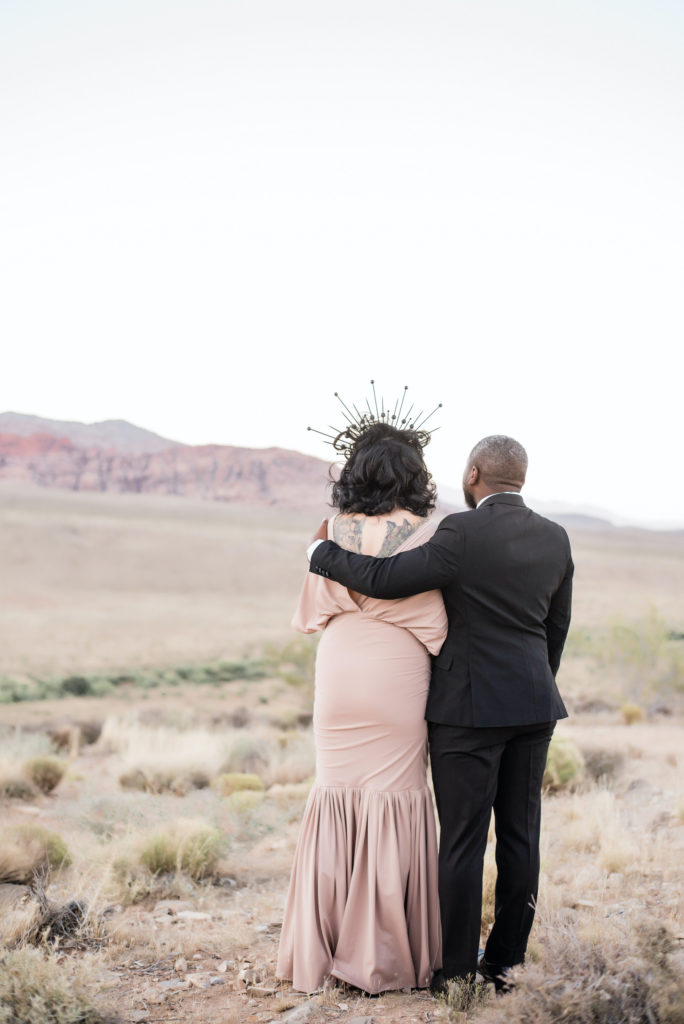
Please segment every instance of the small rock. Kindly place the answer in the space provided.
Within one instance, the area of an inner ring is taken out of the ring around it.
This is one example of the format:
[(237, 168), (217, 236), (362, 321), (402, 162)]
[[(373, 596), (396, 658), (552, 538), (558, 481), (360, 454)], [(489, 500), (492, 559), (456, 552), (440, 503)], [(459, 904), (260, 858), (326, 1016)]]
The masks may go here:
[(144, 989), (141, 994), (144, 1000), (149, 1003), (156, 1004), (163, 1002), (166, 994), (155, 989), (150, 986)]
[(191, 921), (206, 921), (211, 920), (211, 915), (207, 913), (191, 910), (183, 910), (177, 912), (177, 917), (182, 920)]
[(188, 978), (189, 983), (194, 987), (200, 989), (205, 989), (209, 987), (209, 982), (206, 976), (202, 974), (195, 974), (193, 975), (189, 975)]
[(225, 979), (218, 976), (214, 976), (209, 978), (209, 984), (212, 986), (220, 984), (225, 984)]
[(318, 1005), (311, 1001), (307, 1001), (281, 1015), (279, 1020), (288, 1024), (298, 1024), (308, 1019), (314, 1013)]
[(198, 953), (194, 953), (192, 959), (195, 960), (201, 960), (202, 958), (202, 954)]
[[(226, 973), (229, 967), (229, 961), (223, 960), (217, 967), (218, 972), (222, 973)], [(233, 966), (231, 962), (230, 966)]]
[(129, 1021), (133, 1024), (141, 1024), (149, 1019), (149, 1015), (148, 1011), (144, 1010), (137, 1010), (129, 1013)]
[(193, 909), (193, 904), (187, 901), (175, 900), (167, 900), (158, 901), (153, 910), (153, 914), (176, 914), (180, 911), (187, 911)]
[(157, 983), (158, 989), (162, 991), (181, 990), (187, 990), (190, 986), (190, 981), (182, 981), (179, 979), (170, 979)]
[(571, 905), (575, 908), (595, 908), (597, 904), (593, 901), (587, 900), (577, 900)]
[(262, 974), (247, 964), (239, 971), (235, 981), (235, 990), (246, 989), (250, 989), (261, 982), (263, 978)]
[(174, 970), (178, 973), (185, 973), (188, 967), (186, 959), (183, 957), (179, 957), (176, 961), (174, 965)]

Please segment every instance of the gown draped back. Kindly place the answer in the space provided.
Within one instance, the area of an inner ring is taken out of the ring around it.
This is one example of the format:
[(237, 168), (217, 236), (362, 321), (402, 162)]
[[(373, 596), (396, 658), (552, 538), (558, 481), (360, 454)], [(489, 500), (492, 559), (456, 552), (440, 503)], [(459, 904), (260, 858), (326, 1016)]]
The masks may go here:
[[(432, 797), (427, 784), (427, 729), (424, 715), (430, 676), (430, 654), (438, 653), (447, 633), (447, 619), (440, 591), (387, 602), (354, 594), (335, 582), (308, 572), (292, 625), (303, 634), (324, 630), (317, 653), (314, 710), (316, 778), (303, 815), (286, 903), (277, 969), (278, 977), (292, 981), (294, 989), (313, 993), (331, 976), (369, 992), (428, 986), (433, 972), (441, 966), (441, 939), (437, 885), (437, 841)], [(427, 543), (438, 523), (429, 520), (419, 525), (395, 553)], [(333, 519), (327, 531), (332, 540)]]

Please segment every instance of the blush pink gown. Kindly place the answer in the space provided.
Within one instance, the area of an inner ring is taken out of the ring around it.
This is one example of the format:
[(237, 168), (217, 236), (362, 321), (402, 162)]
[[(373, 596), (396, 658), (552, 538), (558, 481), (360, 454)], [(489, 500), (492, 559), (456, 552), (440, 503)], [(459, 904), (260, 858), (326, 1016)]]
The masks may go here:
[[(277, 968), (278, 978), (291, 980), (295, 989), (311, 993), (332, 976), (373, 994), (390, 989), (426, 987), (441, 963), (436, 827), (432, 799), (427, 784), (427, 733), (424, 715), (430, 676), (429, 653), (438, 654), (447, 632), (447, 618), (439, 590), (389, 602), (351, 595), (342, 585), (308, 573), (292, 625), (304, 634), (324, 630), (317, 653), (314, 716), (317, 776), (303, 815), (286, 904)], [(427, 520), (397, 549), (397, 553), (427, 542), (438, 524)]]

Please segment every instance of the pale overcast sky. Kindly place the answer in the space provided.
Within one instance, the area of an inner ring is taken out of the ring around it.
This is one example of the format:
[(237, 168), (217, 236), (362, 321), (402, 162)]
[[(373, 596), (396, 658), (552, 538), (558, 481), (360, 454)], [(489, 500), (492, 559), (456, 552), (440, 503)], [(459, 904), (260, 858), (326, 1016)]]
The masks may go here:
[(85, 421), (120, 417), (186, 442), (298, 448), (324, 457), (328, 451), (304, 428), (338, 422), (333, 391), (359, 402), (374, 376), (388, 397), (407, 383), (419, 404), (445, 404), (429, 455), (437, 479), (457, 487), (467, 451), (484, 433), (512, 433), (528, 447), (531, 463), (527, 492), (541, 499), (607, 508), (626, 520), (684, 525), (681, 420), (684, 248), (684, 5), (674, 0), (500, 0), (335, 0), (4, 0), (0, 7), (0, 242), (2, 367), (0, 409)]

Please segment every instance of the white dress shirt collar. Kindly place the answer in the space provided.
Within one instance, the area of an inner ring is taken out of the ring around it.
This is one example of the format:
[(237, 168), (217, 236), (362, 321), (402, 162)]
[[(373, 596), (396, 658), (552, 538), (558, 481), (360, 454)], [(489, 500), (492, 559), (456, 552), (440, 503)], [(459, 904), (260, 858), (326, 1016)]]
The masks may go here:
[(498, 492), (488, 495), (481, 499), (477, 504), (476, 508), (479, 508), (483, 503), (487, 501), (491, 498), (495, 497), (501, 494), (513, 494), (520, 495), (520, 491), (504, 491), (502, 492)]

